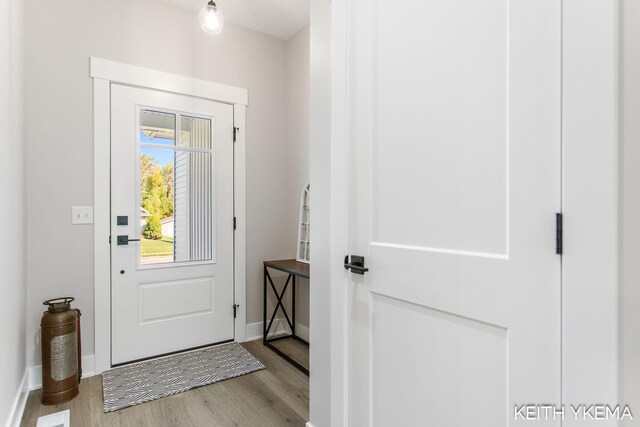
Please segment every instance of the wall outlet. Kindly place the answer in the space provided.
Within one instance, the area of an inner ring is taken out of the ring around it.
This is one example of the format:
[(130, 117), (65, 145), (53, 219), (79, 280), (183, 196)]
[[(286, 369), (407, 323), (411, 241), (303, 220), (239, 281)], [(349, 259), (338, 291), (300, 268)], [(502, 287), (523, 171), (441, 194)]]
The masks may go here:
[(72, 209), (72, 224), (76, 225), (79, 224), (93, 224), (93, 206), (73, 206)]

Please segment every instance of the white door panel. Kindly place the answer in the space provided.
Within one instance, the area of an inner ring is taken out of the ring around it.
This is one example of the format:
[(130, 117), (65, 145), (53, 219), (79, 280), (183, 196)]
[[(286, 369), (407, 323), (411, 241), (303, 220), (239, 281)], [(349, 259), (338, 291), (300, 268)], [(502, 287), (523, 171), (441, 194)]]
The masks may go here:
[[(233, 339), (233, 106), (191, 97), (113, 84), (111, 88), (111, 164), (112, 306), (112, 365)], [(131, 241), (126, 245), (117, 245), (117, 236), (127, 236), (131, 239), (140, 239), (146, 223), (145, 216), (162, 211), (165, 230), (170, 226), (174, 232), (160, 240)], [(151, 170), (162, 176), (161, 187), (142, 186), (142, 156), (152, 157), (151, 163), (158, 167)], [(145, 212), (140, 209), (144, 195), (159, 189), (168, 193), (156, 199), (171, 204), (173, 215), (168, 217), (167, 208), (154, 205)], [(118, 216), (128, 216), (128, 225), (117, 225)]]
[(215, 292), (214, 277), (203, 277), (159, 282), (139, 283), (139, 300), (140, 304), (139, 315), (140, 324), (169, 321), (179, 318), (183, 318), (204, 313), (214, 313), (214, 301), (213, 296)]
[[(375, 42), (373, 119), (375, 132), (372, 153), (376, 171), (373, 183), (374, 199), (373, 238), (378, 241), (407, 244), (430, 248), (451, 249), (504, 254), (506, 250), (506, 185), (508, 114), (508, 2), (503, 0), (482, 1), (457, 0), (444, 2), (402, 2), (380, 8)], [(418, 194), (428, 195), (430, 203), (424, 204)], [(401, 216), (404, 221), (393, 221)]]
[[(403, 0), (391, 3), (353, 0), (349, 8), (348, 118), (349, 128), (349, 253), (365, 256), (369, 271), (363, 276), (350, 274), (349, 371), (349, 418), (352, 426), (454, 426), (493, 427), (517, 424), (513, 416), (513, 404), (560, 404), (560, 328), (561, 262), (555, 251), (555, 214), (561, 207), (560, 78), (560, 4), (554, 0), (416, 2)], [(549, 421), (541, 425), (559, 425), (559, 421)]]
[[(371, 301), (373, 316), (372, 352), (375, 356), (372, 361), (373, 418), (376, 425), (392, 426), (429, 425), (448, 425), (465, 426), (488, 425), (497, 426), (504, 425), (507, 378), (507, 333), (506, 329), (373, 293)], [(421, 337), (415, 342), (398, 333), (400, 329)], [(452, 424), (432, 424), (432, 420), (441, 420), (452, 419)], [(392, 403), (393, 411), (387, 409)]]

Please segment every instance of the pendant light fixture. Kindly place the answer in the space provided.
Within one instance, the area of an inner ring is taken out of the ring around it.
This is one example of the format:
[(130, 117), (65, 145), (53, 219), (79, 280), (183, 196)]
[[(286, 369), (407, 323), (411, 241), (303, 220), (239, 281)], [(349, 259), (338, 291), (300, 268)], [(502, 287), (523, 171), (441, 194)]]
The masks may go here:
[(202, 8), (199, 13), (199, 20), (202, 30), (207, 33), (212, 34), (220, 34), (224, 25), (224, 16), (221, 10), (219, 10), (214, 1), (210, 0), (207, 5)]

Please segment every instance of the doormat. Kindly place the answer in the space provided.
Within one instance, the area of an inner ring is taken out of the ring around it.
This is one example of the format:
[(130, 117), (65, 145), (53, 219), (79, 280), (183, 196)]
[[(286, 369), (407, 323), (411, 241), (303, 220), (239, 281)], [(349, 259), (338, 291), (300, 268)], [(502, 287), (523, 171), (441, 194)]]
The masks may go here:
[(198, 387), (247, 374), (266, 367), (237, 342), (227, 344), (206, 348), (115, 368), (102, 373), (104, 402), (104, 412), (110, 412), (186, 391)]

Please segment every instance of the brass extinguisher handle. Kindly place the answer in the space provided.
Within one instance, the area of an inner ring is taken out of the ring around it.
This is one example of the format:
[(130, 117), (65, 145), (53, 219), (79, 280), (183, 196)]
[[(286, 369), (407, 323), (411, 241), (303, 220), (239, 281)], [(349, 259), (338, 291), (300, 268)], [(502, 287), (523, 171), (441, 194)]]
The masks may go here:
[(75, 310), (77, 314), (77, 347), (78, 355), (77, 353), (78, 369), (78, 383), (80, 383), (82, 376), (82, 360), (81, 337), (81, 330), (80, 323), (81, 311), (76, 308)]

